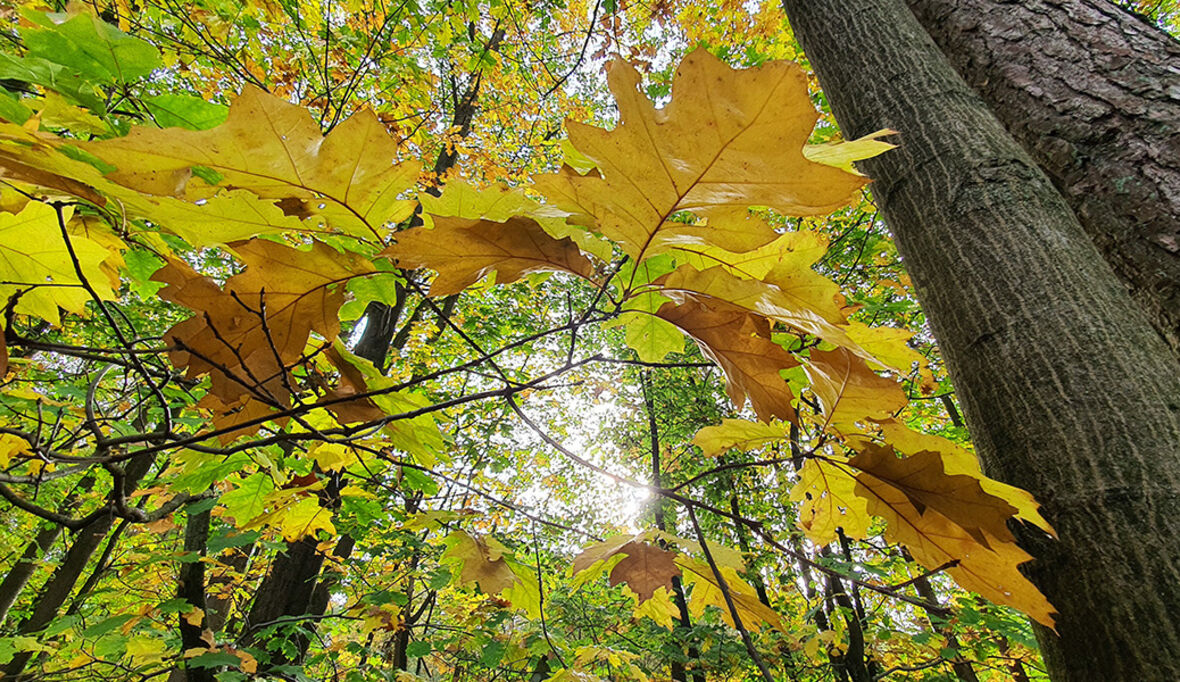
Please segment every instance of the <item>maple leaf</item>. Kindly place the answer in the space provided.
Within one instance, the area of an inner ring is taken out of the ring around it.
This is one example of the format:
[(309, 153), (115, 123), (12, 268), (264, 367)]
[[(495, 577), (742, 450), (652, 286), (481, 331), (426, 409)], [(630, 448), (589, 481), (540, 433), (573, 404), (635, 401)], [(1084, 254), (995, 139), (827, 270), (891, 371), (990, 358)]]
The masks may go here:
[(497, 273), (497, 282), (504, 284), (511, 283), (534, 271), (567, 271), (589, 279), (593, 273), (593, 267), (572, 240), (552, 238), (535, 220), (527, 218), (510, 218), (506, 222), (433, 216), (434, 228), (418, 227), (397, 233), (397, 242), (379, 254), (393, 259), (403, 268), (429, 267), (439, 273), (431, 285), (430, 295), (439, 296), (457, 293), (493, 271)]
[(769, 321), (733, 304), (718, 300), (691, 296), (684, 296), (681, 304), (667, 303), (656, 313), (697, 340), (703, 353), (717, 363), (724, 371), (727, 381), (727, 393), (737, 406), (743, 405), (747, 397), (759, 418), (765, 421), (775, 418), (789, 421), (794, 419), (795, 411), (791, 404), (793, 395), (779, 371), (799, 365), (792, 355), (771, 340)]
[(624, 582), (637, 594), (640, 603), (651, 599), (655, 591), (662, 587), (671, 589), (673, 577), (681, 575), (681, 571), (675, 560), (678, 554), (644, 542), (631, 542), (620, 548), (617, 553), (626, 555), (623, 559), (613, 567), (609, 575), (610, 583), (613, 587)]
[[(245, 189), (262, 198), (276, 200), (285, 213), (302, 218), (314, 217), (326, 220), (333, 228), (360, 237), (380, 236), (378, 230), (388, 223), (403, 220), (411, 214), (415, 202), (398, 197), (415, 182), (420, 167), (414, 163), (397, 163), (399, 147), (374, 114), (367, 109), (353, 115), (324, 137), (307, 110), (253, 87), (249, 87), (231, 102), (228, 118), (222, 125), (206, 130), (196, 131), (173, 128), (135, 127), (123, 138), (77, 144), (81, 148), (117, 168), (106, 176), (116, 183), (150, 195), (180, 197), (194, 201), (213, 198), (220, 189)], [(211, 171), (218, 183), (193, 180), (195, 172), (208, 179)]]
[(925, 450), (904, 458), (896, 457), (893, 448), (869, 444), (861, 448), (860, 453), (847, 463), (861, 472), (856, 478), (866, 487), (874, 491), (883, 483), (901, 491), (912, 505), (922, 514), (930, 507), (961, 527), (983, 544), (986, 534), (1010, 542), (1016, 541), (1006, 524), (1007, 520), (1014, 517), (1017, 509), (1000, 498), (986, 493), (981, 486), (979, 479), (966, 475), (949, 475), (945, 472), (942, 458), (937, 452)]
[(492, 539), (476, 538), (461, 530), (451, 531), (447, 538), (449, 546), (442, 558), (457, 561), (461, 567), (457, 583), (464, 585), (475, 582), (485, 594), (498, 594), (512, 587), (519, 580), (503, 557), (505, 549)]
[(639, 71), (619, 59), (608, 65), (608, 80), (620, 111), (620, 123), (610, 132), (571, 121), (566, 123), (572, 145), (595, 164), (597, 171), (583, 176), (572, 170), (534, 178), (539, 189), (559, 207), (593, 217), (594, 228), (617, 243), (634, 259), (657, 254), (682, 240), (707, 239), (716, 245), (737, 250), (753, 249), (774, 239), (776, 234), (760, 221), (737, 229), (705, 230), (668, 219), (678, 211), (693, 211), (716, 227), (728, 221), (741, 221), (748, 206), (767, 206), (786, 215), (815, 215), (848, 203), (865, 179), (846, 171), (808, 160), (802, 151), (818, 116), (810, 101), (804, 71), (792, 62), (771, 62), (748, 70), (734, 70), (701, 48), (686, 56), (675, 73), (671, 101), (659, 111), (641, 92)]

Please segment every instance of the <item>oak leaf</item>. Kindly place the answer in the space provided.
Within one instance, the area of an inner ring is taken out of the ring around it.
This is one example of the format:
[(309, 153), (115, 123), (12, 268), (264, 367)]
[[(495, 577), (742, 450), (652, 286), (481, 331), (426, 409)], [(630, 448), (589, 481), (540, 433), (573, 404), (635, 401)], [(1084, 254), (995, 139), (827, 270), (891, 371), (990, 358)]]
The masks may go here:
[(494, 271), (499, 283), (511, 283), (532, 272), (545, 271), (567, 271), (589, 279), (593, 273), (593, 267), (572, 240), (552, 238), (535, 220), (528, 218), (510, 218), (506, 222), (433, 216), (434, 228), (418, 227), (397, 233), (397, 242), (379, 255), (393, 259), (403, 268), (429, 267), (439, 273), (431, 285), (430, 296), (442, 296), (456, 293)]
[(692, 557), (680, 556), (676, 561), (683, 571), (683, 578), (686, 586), (691, 588), (689, 611), (696, 618), (700, 618), (709, 605), (720, 609), (723, 620), (731, 626), (737, 627), (725, 598), (727, 590), (744, 627), (748, 630), (757, 631), (767, 625), (784, 632), (784, 624), (776, 611), (759, 601), (756, 590), (738, 576), (734, 569), (719, 566), (725, 585), (725, 592), (711, 567), (705, 562)]
[(678, 554), (644, 542), (631, 542), (620, 548), (617, 552), (626, 555), (610, 572), (609, 579), (612, 587), (624, 582), (637, 594), (640, 603), (651, 599), (655, 591), (662, 587), (671, 589), (673, 577), (681, 575), (681, 571), (675, 560)]
[(493, 540), (475, 537), (461, 530), (451, 531), (447, 538), (449, 546), (442, 558), (457, 561), (461, 566), (457, 583), (464, 585), (475, 582), (484, 593), (492, 595), (498, 594), (512, 587), (518, 579), (504, 558), (504, 548)]
[(200, 313), (172, 327), (165, 336), (178, 346), (169, 355), (174, 365), (185, 368), (187, 377), (212, 376), (209, 398), (219, 401), (215, 411), (223, 415), (242, 406), (242, 400), (250, 397), (283, 405), (291, 397), (286, 372), (300, 361), (312, 331), (327, 339), (335, 339), (339, 332), (338, 310), (344, 302), (344, 283), (349, 279), (373, 271), (371, 264), (354, 255), (341, 253), (317, 242), (306, 252), (263, 239), (233, 244), (233, 250), (247, 266), (244, 271), (228, 279), (223, 287), (193, 271), (187, 264), (173, 259), (152, 277), (167, 284), (159, 296)]
[(799, 471), (799, 480), (790, 492), (790, 500), (801, 504), (797, 522), (810, 539), (819, 544), (826, 544), (836, 540), (839, 528), (849, 537), (856, 539), (866, 538), (872, 521), (866, 499), (857, 494), (857, 481), (846, 468), (822, 459), (808, 459)]
[(986, 544), (985, 536), (992, 536), (1006, 542), (1015, 542), (1014, 537), (1005, 522), (1016, 515), (1017, 509), (1002, 499), (984, 492), (979, 479), (966, 475), (949, 475), (945, 471), (942, 457), (936, 452), (927, 450), (902, 458), (896, 456), (892, 447), (871, 444), (861, 447), (860, 452), (847, 463), (861, 472), (855, 477), (863, 486), (875, 491), (881, 482), (902, 492), (919, 513), (925, 513), (929, 507), (964, 529), (982, 544)]
[(973, 452), (943, 437), (916, 431), (893, 419), (876, 422), (884, 441), (901, 453), (912, 455), (925, 451), (932, 451), (939, 454), (946, 475), (965, 475), (979, 480), (980, 485), (987, 494), (1000, 498), (1016, 509), (1015, 518), (1027, 522), (1056, 537), (1055, 531), (1039, 512), (1039, 505), (1031, 493), (985, 476), (981, 470), (979, 460)]
[(811, 350), (808, 362), (804, 366), (811, 381), (811, 387), (823, 405), (825, 422), (837, 426), (851, 423), (864, 418), (888, 418), (905, 406), (908, 399), (901, 385), (896, 380), (880, 376), (868, 366), (863, 358), (844, 348), (837, 348), (829, 351)]
[(919, 512), (904, 492), (890, 485), (857, 477), (857, 494), (866, 499), (869, 513), (886, 520), (885, 539), (906, 545), (915, 560), (928, 569), (933, 570), (958, 562), (946, 570), (959, 585), (995, 603), (1010, 606), (1023, 612), (1047, 627), (1053, 627), (1053, 608), (1037, 588), (1016, 568), (1033, 557), (1015, 544), (983, 533), (983, 542), (931, 507)]
[[(14, 309), (18, 313), (35, 315), (55, 325), (60, 325), (59, 308), (81, 315), (92, 295), (83, 287), (77, 271), (79, 267), (88, 284), (104, 299), (113, 299), (112, 274), (104, 265), (112, 255), (110, 249), (94, 240), (79, 234), (71, 234), (68, 246), (61, 231), (57, 212), (52, 206), (38, 201), (31, 201), (17, 214), (0, 213), (0, 302), (6, 305), (13, 296), (20, 295)], [(62, 217), (68, 222), (72, 215), (72, 209), (65, 208)]]
[(398, 163), (399, 146), (372, 112), (366, 109), (353, 115), (325, 137), (307, 110), (251, 86), (231, 102), (228, 118), (221, 126), (199, 131), (170, 128), (134, 127), (126, 137), (94, 142), (78, 143), (79, 147), (117, 168), (106, 176), (114, 182), (146, 194), (179, 197), (192, 201), (209, 200), (223, 189), (245, 189), (262, 198), (276, 200), (288, 215), (325, 220), (335, 229), (360, 237), (380, 236), (379, 228), (410, 216), (416, 202), (398, 197), (415, 182), (420, 167), (413, 162)]
[(720, 425), (704, 427), (697, 431), (692, 442), (702, 450), (702, 454), (707, 457), (716, 457), (733, 448), (737, 448), (745, 451), (757, 449), (788, 437), (790, 430), (789, 426), (781, 422), (768, 423), (738, 419), (723, 419)]
[(794, 419), (793, 395), (779, 371), (799, 365), (792, 355), (771, 340), (770, 325), (766, 319), (730, 303), (714, 299), (688, 295), (681, 304), (667, 303), (656, 313), (694, 338), (704, 354), (714, 360), (724, 371), (727, 381), (727, 393), (736, 405), (743, 406), (747, 397), (759, 418), (765, 421), (775, 418), (789, 421)]
[(620, 110), (620, 122), (612, 132), (567, 121), (572, 146), (595, 164), (597, 171), (582, 176), (572, 169), (535, 178), (538, 188), (557, 206), (592, 217), (595, 229), (620, 244), (625, 253), (636, 260), (665, 251), (685, 235), (693, 242), (704, 234), (714, 245), (742, 251), (773, 241), (775, 233), (759, 221), (737, 230), (700, 231), (699, 226), (669, 220), (677, 212), (690, 211), (711, 221), (741, 220), (749, 206), (767, 206), (786, 215), (817, 215), (848, 203), (866, 180), (851, 173), (808, 160), (802, 152), (818, 115), (808, 96), (806, 75), (796, 63), (770, 62), (756, 68), (736, 71), (700, 48), (683, 59), (674, 77), (671, 102), (659, 110), (641, 93), (639, 71), (618, 59), (608, 66), (608, 81)]

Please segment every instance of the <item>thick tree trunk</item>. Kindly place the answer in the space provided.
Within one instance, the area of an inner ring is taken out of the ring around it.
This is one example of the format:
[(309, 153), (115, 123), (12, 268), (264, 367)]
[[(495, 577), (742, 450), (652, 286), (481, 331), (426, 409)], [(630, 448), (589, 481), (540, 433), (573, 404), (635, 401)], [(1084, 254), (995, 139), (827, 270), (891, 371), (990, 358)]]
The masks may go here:
[(1180, 43), (1163, 31), (1106, 0), (907, 0), (912, 11), (967, 83), (978, 92), (1003, 124), (1053, 181), (1114, 270), (1174, 350), (1180, 354), (1180, 67)]
[(979, 454), (989, 475), (1034, 492), (1061, 538), (1055, 542), (1037, 532), (1022, 532), (1022, 543), (1037, 557), (1025, 569), (1059, 611), (1058, 636), (1041, 627), (1037, 633), (1054, 680), (1180, 680), (1180, 406), (1180, 379), (1172, 353), (1114, 275), (1062, 196), (952, 67), (901, 0), (783, 0), (794, 30), (816, 71), (845, 133), (851, 138), (885, 127), (898, 130), (901, 147), (862, 164), (912, 277), (952, 377)]

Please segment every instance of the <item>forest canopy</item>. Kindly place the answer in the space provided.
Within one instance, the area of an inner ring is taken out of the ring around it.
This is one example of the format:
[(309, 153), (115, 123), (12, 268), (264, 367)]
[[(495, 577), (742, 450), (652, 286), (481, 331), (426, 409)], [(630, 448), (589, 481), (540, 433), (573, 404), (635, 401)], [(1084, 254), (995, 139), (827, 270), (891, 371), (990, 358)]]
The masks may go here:
[(708, 680), (1045, 679), (1028, 618), (1052, 628), (1053, 607), (1017, 568), (1030, 559), (1011, 530), (1053, 535), (1032, 495), (982, 474), (936, 346), (856, 161), (891, 152), (896, 130), (845, 141), (776, 3), (466, 2), (133, 1), (5, 8), (0, 68), (0, 510), (7, 528), (0, 553), (0, 660), (5, 680)]

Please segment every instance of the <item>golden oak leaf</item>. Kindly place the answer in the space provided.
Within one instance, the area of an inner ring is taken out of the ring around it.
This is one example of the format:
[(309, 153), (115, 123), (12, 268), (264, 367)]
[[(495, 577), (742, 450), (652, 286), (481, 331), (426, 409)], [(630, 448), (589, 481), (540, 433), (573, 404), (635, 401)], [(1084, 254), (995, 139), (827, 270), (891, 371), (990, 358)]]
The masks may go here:
[(446, 537), (450, 546), (442, 557), (458, 561), (461, 565), (458, 581), (461, 586), (474, 582), (486, 594), (498, 594), (511, 587), (517, 582), (517, 578), (503, 557), (503, 548), (496, 542), (474, 537), (463, 531), (455, 530)]
[[(226, 123), (210, 129), (197, 131), (169, 128), (134, 127), (126, 137), (94, 142), (78, 143), (79, 147), (118, 168), (107, 176), (110, 180), (143, 193), (160, 196), (175, 196), (191, 200), (210, 199), (221, 189), (245, 189), (262, 198), (276, 200), (288, 215), (326, 220), (333, 228), (357, 236), (379, 236), (378, 230), (388, 223), (403, 220), (411, 214), (415, 202), (397, 198), (415, 182), (419, 168), (415, 163), (397, 163), (398, 145), (371, 110), (359, 111), (324, 137), (308, 110), (250, 86), (232, 102)], [(208, 178), (210, 171), (218, 176), (216, 186), (193, 178), (195, 170)]]
[(252, 391), (259, 391), (279, 402), (285, 402), (289, 392), (284, 385), (286, 369), (300, 361), (309, 336), (314, 331), (325, 339), (335, 339), (339, 332), (338, 310), (344, 302), (344, 284), (349, 278), (373, 271), (371, 264), (352, 254), (343, 254), (323, 244), (315, 243), (308, 252), (263, 239), (233, 244), (233, 249), (246, 265), (245, 271), (228, 279), (224, 288), (197, 274), (183, 262), (172, 260), (152, 277), (169, 285), (159, 292), (161, 297), (201, 313), (172, 327), (165, 335), (179, 347), (169, 354), (175, 366), (185, 367), (190, 378), (210, 373), (212, 380), (210, 394), (231, 408)]
[(672, 578), (680, 575), (681, 571), (675, 560), (678, 554), (644, 542), (631, 542), (618, 549), (616, 553), (626, 555), (610, 572), (610, 585), (615, 586), (624, 582), (637, 594), (639, 602), (644, 602), (651, 598), (656, 590), (662, 587), (672, 589)]
[(509, 188), (499, 185), (486, 188), (478, 188), (462, 178), (450, 179), (444, 186), (441, 195), (437, 197), (425, 193), (420, 197), (426, 226), (432, 226), (434, 216), (476, 219), (484, 219), (496, 222), (505, 222), (514, 217), (531, 218), (555, 239), (570, 238), (585, 252), (596, 256), (604, 261), (609, 261), (611, 256), (611, 245), (580, 226), (567, 223), (568, 214), (554, 206), (542, 204), (529, 196), (520, 188)]
[(228, 190), (194, 201), (142, 193), (109, 180), (94, 166), (66, 155), (62, 150), (76, 141), (42, 133), (31, 133), (11, 124), (0, 123), (0, 176), (50, 189), (84, 199), (96, 205), (103, 206), (108, 196), (117, 200), (120, 210), (131, 216), (149, 219), (156, 225), (198, 247), (229, 243), (264, 234), (297, 233), (320, 233), (328, 231), (326, 226), (306, 223), (296, 216), (286, 214), (274, 203), (245, 190)]
[(697, 431), (692, 442), (702, 450), (702, 454), (707, 457), (715, 457), (732, 448), (738, 448), (744, 450), (753, 450), (788, 437), (790, 429), (788, 425), (781, 422), (764, 423), (739, 419), (723, 419), (720, 425), (704, 427)]
[(747, 397), (759, 418), (765, 421), (775, 418), (789, 421), (794, 419), (793, 395), (779, 371), (799, 365), (792, 355), (771, 340), (770, 325), (766, 319), (730, 303), (691, 295), (683, 297), (682, 304), (667, 303), (658, 310), (658, 316), (672, 323), (697, 340), (702, 352), (721, 367), (727, 377), (727, 393), (736, 405), (743, 406)]
[(836, 297), (843, 299), (836, 284), (807, 268), (771, 272), (782, 286), (771, 282), (769, 274), (766, 280), (741, 279), (721, 266), (714, 266), (701, 272), (686, 264), (656, 282), (667, 290), (695, 292), (726, 301), (769, 318), (782, 322), (800, 331), (815, 335), (840, 345), (853, 345), (836, 325), (845, 321)]
[(974, 453), (945, 438), (916, 431), (893, 419), (878, 422), (884, 441), (900, 452), (911, 455), (926, 451), (938, 452), (946, 475), (966, 475), (978, 480), (983, 490), (988, 494), (1002, 499), (1016, 509), (1015, 517), (1033, 525), (1056, 537), (1055, 531), (1039, 512), (1039, 505), (1031, 494), (1019, 488), (989, 478), (982, 473), (978, 459)]
[(802, 503), (798, 519), (798, 523), (810, 539), (819, 544), (827, 544), (837, 539), (837, 529), (842, 529), (849, 538), (860, 539), (867, 537), (871, 520), (866, 500), (855, 493), (858, 481), (844, 468), (822, 459), (808, 459), (799, 472), (799, 480), (790, 493), (790, 500)]
[(826, 236), (814, 230), (787, 232), (770, 243), (755, 249), (743, 252), (734, 252), (714, 246), (704, 241), (698, 244), (678, 244), (671, 252), (679, 262), (689, 265), (700, 272), (718, 265), (739, 278), (765, 280), (772, 271), (776, 271), (784, 267), (788, 269), (809, 268), (826, 253), (829, 244)]
[(1048, 627), (1053, 627), (1053, 607), (1030, 581), (1021, 574), (1017, 567), (1033, 558), (1017, 545), (985, 534), (982, 543), (957, 524), (930, 507), (921, 513), (901, 490), (879, 481), (858, 478), (856, 493), (867, 500), (868, 512), (886, 520), (885, 539), (905, 545), (916, 560), (931, 571), (957, 560), (957, 565), (948, 569), (948, 573), (965, 589), (975, 592), (993, 602), (1018, 609)]
[(641, 92), (639, 72), (617, 59), (608, 66), (608, 80), (620, 110), (620, 123), (611, 132), (567, 121), (571, 143), (597, 167), (598, 173), (583, 175), (571, 170), (535, 178), (537, 186), (551, 201), (568, 210), (593, 217), (594, 228), (619, 244), (635, 260), (664, 251), (686, 234), (691, 241), (703, 236), (716, 246), (743, 251), (772, 241), (777, 235), (759, 220), (740, 230), (701, 231), (699, 227), (669, 220), (675, 212), (691, 211), (714, 222), (739, 220), (749, 206), (767, 206), (786, 215), (817, 215), (848, 203), (866, 180), (851, 173), (808, 160), (802, 152), (818, 115), (808, 96), (806, 75), (797, 64), (773, 61), (756, 68), (736, 71), (700, 48), (683, 59), (674, 78), (671, 101), (659, 111)]
[[(39, 201), (31, 201), (17, 214), (0, 213), (0, 300), (5, 306), (14, 295), (21, 296), (13, 309), (19, 313), (36, 315), (55, 325), (60, 324), (59, 308), (81, 315), (92, 295), (82, 286), (77, 270), (79, 266), (86, 280), (103, 299), (115, 298), (107, 262), (112, 256), (110, 249), (96, 241), (80, 234), (70, 234), (70, 244), (66, 243), (61, 231), (57, 213), (53, 207)], [(70, 221), (72, 209), (63, 210), (64, 220)], [(110, 246), (117, 248), (123, 243), (115, 241)]]
[(58, 150), (64, 141), (51, 133), (33, 132), (13, 123), (0, 122), (0, 177), (15, 181), (29, 184), (85, 199), (98, 206), (104, 205), (106, 199), (94, 189), (94, 185), (104, 183), (101, 172), (90, 164), (67, 157)]
[[(690, 613), (696, 618), (700, 618), (707, 606), (714, 606), (720, 609), (723, 619), (730, 625), (736, 627), (732, 614), (717, 576), (706, 562), (691, 557), (679, 556), (676, 561), (683, 571), (683, 581), (691, 588)], [(727, 589), (744, 627), (752, 631), (759, 631), (765, 624), (784, 632), (784, 625), (777, 612), (759, 601), (756, 590), (738, 576), (735, 570), (725, 567), (719, 567)]]
[(977, 478), (965, 475), (949, 475), (944, 471), (942, 458), (938, 452), (926, 450), (901, 459), (896, 456), (892, 447), (869, 444), (860, 448), (859, 453), (847, 463), (862, 472), (855, 477), (867, 488), (875, 490), (883, 483), (901, 491), (920, 513), (925, 513), (928, 508), (935, 510), (952, 522), (957, 524), (985, 545), (985, 534), (1012, 543), (1016, 540), (1006, 525), (1007, 520), (1015, 516), (1017, 509), (1000, 498), (986, 493)]
[(829, 351), (811, 350), (808, 362), (804, 365), (812, 384), (812, 389), (819, 398), (824, 408), (824, 420), (830, 424), (841, 425), (865, 418), (886, 418), (904, 407), (909, 400), (898, 381), (878, 375), (869, 368), (864, 359), (841, 347)]
[(594, 269), (573, 241), (566, 239), (554, 239), (531, 218), (511, 218), (505, 222), (434, 216), (435, 228), (418, 227), (397, 233), (397, 242), (379, 254), (395, 260), (401, 268), (427, 267), (440, 273), (431, 285), (430, 295), (438, 296), (456, 293), (494, 271), (499, 283), (511, 283), (532, 272), (545, 271), (567, 271), (589, 279)]
[(904, 375), (909, 373), (914, 363), (925, 366), (926, 360), (922, 355), (908, 346), (907, 342), (915, 334), (908, 330), (882, 326), (872, 327), (856, 321), (850, 321), (845, 328), (846, 334), (859, 346), (869, 352), (880, 365), (896, 371)]

